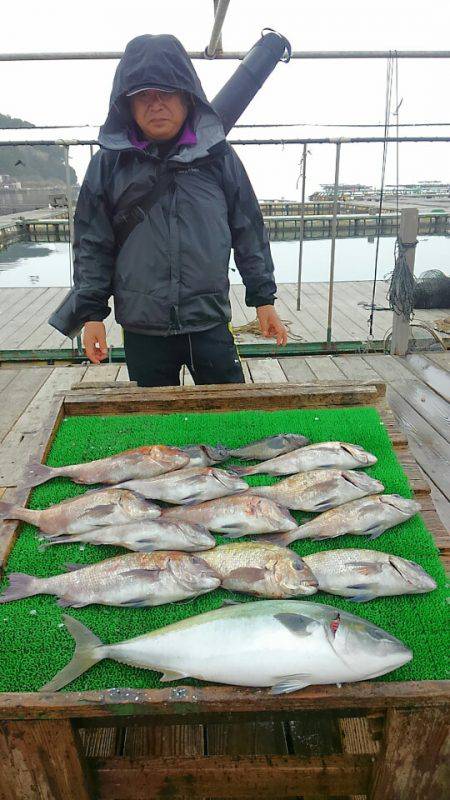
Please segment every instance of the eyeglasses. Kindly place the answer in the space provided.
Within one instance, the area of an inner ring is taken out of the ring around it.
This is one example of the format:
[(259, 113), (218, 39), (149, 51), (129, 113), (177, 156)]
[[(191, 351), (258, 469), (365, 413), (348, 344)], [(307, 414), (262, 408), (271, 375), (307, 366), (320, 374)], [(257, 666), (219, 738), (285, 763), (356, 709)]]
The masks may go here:
[(179, 98), (182, 93), (178, 91), (167, 92), (167, 91), (155, 89), (145, 89), (133, 95), (133, 98), (138, 101), (147, 104), (152, 104), (157, 101), (162, 102), (167, 102), (174, 98)]

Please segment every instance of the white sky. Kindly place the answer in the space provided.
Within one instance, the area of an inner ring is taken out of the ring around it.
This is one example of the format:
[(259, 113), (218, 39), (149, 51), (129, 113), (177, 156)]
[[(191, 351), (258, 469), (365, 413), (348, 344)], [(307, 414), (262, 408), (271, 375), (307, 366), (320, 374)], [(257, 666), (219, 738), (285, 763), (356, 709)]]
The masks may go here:
[[(355, 0), (320, 0), (231, 0), (223, 32), (224, 49), (248, 50), (259, 37), (262, 27), (272, 27), (289, 37), (294, 50), (365, 49), (449, 49), (450, 3), (446, 0), (380, 0), (374, 5)], [(171, 33), (179, 37), (188, 50), (203, 50), (208, 42), (213, 18), (213, 0), (135, 0), (129, 3), (100, 0), (73, 0), (69, 3), (23, 0), (17, 8), (13, 2), (1, 5), (0, 52), (123, 50), (128, 40), (143, 33)], [(382, 61), (294, 61), (287, 65), (279, 64), (239, 122), (359, 123), (384, 121), (386, 63)], [(28, 120), (34, 124), (101, 123), (106, 115), (116, 61), (72, 61), (64, 62), (0, 62), (0, 112)], [(401, 122), (450, 122), (449, 94), (450, 60), (399, 61), (399, 95), (403, 100), (400, 116)], [(247, 147), (239, 149), (259, 197), (299, 197), (296, 185), (301, 146)], [(428, 179), (450, 181), (450, 144), (402, 144), (400, 152), (400, 182)], [(341, 182), (380, 183), (381, 151), (380, 145), (344, 145), (341, 158)], [(308, 168), (307, 194), (315, 190), (320, 182), (334, 181), (334, 154), (332, 146), (313, 146)], [(239, 62), (194, 62), (209, 98), (213, 97)], [(312, 135), (376, 135), (381, 130), (298, 128), (279, 131), (279, 136)], [(89, 148), (71, 148), (72, 162), (81, 181), (89, 158)], [(388, 160), (387, 183), (395, 180), (394, 147)], [(276, 131), (245, 132), (249, 137), (278, 135)], [(437, 135), (450, 134), (450, 126), (429, 131)], [(427, 129), (405, 129), (405, 133), (425, 135)], [(81, 139), (89, 136), (88, 130), (77, 131)], [(75, 130), (66, 134), (75, 137)]]

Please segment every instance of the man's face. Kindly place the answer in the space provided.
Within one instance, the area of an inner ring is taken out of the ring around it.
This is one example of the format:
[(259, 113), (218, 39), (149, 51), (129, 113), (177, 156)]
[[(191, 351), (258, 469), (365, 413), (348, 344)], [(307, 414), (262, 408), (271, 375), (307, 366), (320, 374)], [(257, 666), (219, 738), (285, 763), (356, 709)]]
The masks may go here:
[(146, 137), (151, 140), (160, 141), (168, 140), (176, 136), (186, 119), (188, 112), (188, 106), (185, 96), (182, 92), (165, 92), (154, 89), (146, 89), (130, 97), (130, 104), (133, 117)]

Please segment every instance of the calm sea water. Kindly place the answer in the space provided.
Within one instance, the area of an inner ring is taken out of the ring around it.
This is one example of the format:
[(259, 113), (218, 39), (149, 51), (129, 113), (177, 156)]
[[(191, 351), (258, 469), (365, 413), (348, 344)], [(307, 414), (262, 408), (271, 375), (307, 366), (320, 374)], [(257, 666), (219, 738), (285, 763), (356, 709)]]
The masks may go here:
[[(65, 243), (22, 243), (13, 244), (0, 253), (0, 287), (36, 287), (70, 286), (70, 277), (69, 245)], [(336, 241), (335, 281), (369, 280), (373, 278), (376, 244), (367, 239), (340, 239)], [(420, 237), (416, 252), (415, 272), (416, 276), (429, 269), (438, 269), (450, 276), (450, 237)], [(328, 280), (331, 242), (326, 240), (304, 242), (303, 259), (303, 282), (324, 282)], [(299, 243), (294, 241), (271, 243), (276, 279), (279, 283), (297, 282)], [(394, 238), (380, 238), (378, 276), (380, 280), (394, 268)], [(232, 283), (242, 283), (232, 258), (230, 264), (230, 279)]]

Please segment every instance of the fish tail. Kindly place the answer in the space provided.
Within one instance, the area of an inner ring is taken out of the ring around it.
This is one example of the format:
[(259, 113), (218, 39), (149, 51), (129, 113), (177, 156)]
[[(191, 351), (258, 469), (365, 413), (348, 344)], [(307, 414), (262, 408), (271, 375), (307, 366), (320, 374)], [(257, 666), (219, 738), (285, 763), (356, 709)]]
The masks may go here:
[(41, 593), (40, 579), (30, 575), (22, 573), (12, 573), (8, 575), (9, 581), (9, 585), (0, 597), (0, 604), (33, 596)]
[(56, 675), (53, 679), (42, 687), (40, 691), (57, 691), (71, 682), (86, 671), (96, 663), (106, 657), (107, 650), (102, 641), (85, 626), (80, 622), (72, 617), (64, 614), (63, 619), (68, 631), (72, 635), (75, 640), (75, 652), (70, 662), (61, 670)]
[(24, 508), (11, 503), (0, 501), (0, 520), (20, 520), (34, 524), (35, 524), (36, 514), (40, 513), (33, 510)]
[(294, 530), (283, 533), (277, 533), (268, 535), (264, 535), (258, 536), (257, 540), (266, 542), (284, 547), (288, 547), (292, 543), (297, 540), (299, 528), (297, 528)]
[(25, 487), (33, 487), (44, 483), (60, 474), (60, 471), (36, 461), (37, 462), (29, 462), (24, 473), (24, 481)]

